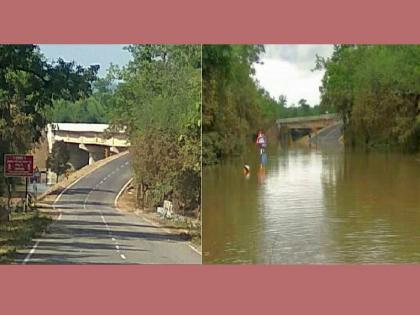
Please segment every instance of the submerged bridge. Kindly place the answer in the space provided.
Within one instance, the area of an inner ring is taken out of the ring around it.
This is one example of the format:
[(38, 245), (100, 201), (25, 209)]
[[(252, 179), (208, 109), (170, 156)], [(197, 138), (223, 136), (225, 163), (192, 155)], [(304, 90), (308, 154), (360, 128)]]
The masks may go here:
[(124, 131), (120, 131), (116, 133), (111, 133), (107, 132), (109, 125), (107, 124), (66, 123), (52, 123), (47, 126), (47, 140), (50, 153), (55, 142), (62, 141), (67, 144), (70, 152), (70, 163), (76, 170), (88, 164), (91, 164), (96, 161), (125, 150), (130, 146), (126, 135)]
[(341, 121), (337, 114), (324, 114), (322, 115), (314, 116), (296, 117), (292, 118), (278, 119), (276, 122), (278, 128), (297, 129), (302, 129), (314, 131), (319, 130), (337, 123)]
[[(340, 117), (336, 114), (322, 114), (324, 115), (299, 117), (281, 119), (277, 119), (276, 124), (280, 133), (280, 137), (284, 138), (285, 137), (291, 136), (293, 140), (295, 140), (301, 137), (308, 135), (318, 135), (318, 131), (329, 129), (334, 126), (341, 126), (342, 123)], [(336, 130), (341, 131), (341, 127)]]

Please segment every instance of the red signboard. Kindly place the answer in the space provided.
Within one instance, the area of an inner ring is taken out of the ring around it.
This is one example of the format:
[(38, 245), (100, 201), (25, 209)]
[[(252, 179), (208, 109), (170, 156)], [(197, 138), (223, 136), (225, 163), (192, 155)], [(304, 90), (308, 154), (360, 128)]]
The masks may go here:
[(33, 175), (33, 155), (5, 154), (4, 161), (4, 172), (6, 177), (24, 177)]

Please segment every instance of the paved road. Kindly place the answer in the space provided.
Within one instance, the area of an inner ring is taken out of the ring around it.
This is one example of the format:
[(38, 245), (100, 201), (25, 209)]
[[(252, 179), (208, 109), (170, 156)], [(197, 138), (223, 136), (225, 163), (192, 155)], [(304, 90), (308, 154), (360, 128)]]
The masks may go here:
[(342, 123), (338, 123), (323, 129), (315, 136), (310, 139), (312, 144), (325, 145), (329, 146), (330, 145), (337, 145), (339, 144), (339, 140), (342, 134), (342, 128), (343, 124)]
[(178, 236), (167, 233), (162, 229), (149, 224), (137, 216), (130, 214), (123, 213), (114, 208), (114, 199), (123, 186), (131, 177), (131, 168), (129, 162), (129, 156), (125, 155), (109, 163), (83, 178), (64, 193), (56, 203), (56, 208), (61, 209), (61, 217), (50, 228), (48, 233), (40, 239), (34, 251), (28, 260), (29, 250), (21, 254), (21, 263), (26, 257), (26, 263), (81, 264), (94, 263), (129, 264), (156, 263), (201, 263), (201, 256), (192, 249), (187, 242), (181, 240)]

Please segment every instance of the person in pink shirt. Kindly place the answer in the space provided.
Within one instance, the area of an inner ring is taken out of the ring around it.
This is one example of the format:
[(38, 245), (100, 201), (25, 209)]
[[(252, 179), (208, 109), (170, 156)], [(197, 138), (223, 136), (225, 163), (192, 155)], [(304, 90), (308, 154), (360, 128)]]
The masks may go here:
[(262, 129), (260, 129), (257, 134), (256, 144), (258, 145), (260, 149), (260, 153), (262, 154), (267, 146), (267, 138)]

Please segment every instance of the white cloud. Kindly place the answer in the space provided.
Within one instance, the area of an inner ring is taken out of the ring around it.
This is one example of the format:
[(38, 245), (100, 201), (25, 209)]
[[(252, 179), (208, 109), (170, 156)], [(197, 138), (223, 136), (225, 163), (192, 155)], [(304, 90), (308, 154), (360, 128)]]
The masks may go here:
[(315, 66), (316, 55), (326, 57), (330, 56), (333, 50), (333, 45), (265, 45), (266, 52), (261, 57), (262, 64), (255, 64), (256, 75), (255, 76), (261, 86), (267, 90), (271, 96), (278, 98), (281, 94), (286, 95), (289, 105), (297, 102), (303, 98), (307, 100), (309, 104), (314, 105), (319, 103), (320, 99), (319, 87), (323, 76), (323, 71), (311, 71)]

